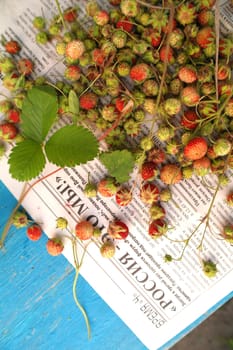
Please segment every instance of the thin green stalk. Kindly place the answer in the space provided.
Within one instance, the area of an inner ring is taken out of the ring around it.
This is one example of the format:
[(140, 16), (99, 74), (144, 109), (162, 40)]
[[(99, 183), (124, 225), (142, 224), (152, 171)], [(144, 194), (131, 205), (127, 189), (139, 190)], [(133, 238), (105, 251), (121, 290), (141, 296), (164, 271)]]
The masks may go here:
[(64, 19), (62, 11), (60, 4), (58, 0), (55, 0), (55, 1), (59, 14), (64, 28), (67, 30), (67, 27), (65, 22)]

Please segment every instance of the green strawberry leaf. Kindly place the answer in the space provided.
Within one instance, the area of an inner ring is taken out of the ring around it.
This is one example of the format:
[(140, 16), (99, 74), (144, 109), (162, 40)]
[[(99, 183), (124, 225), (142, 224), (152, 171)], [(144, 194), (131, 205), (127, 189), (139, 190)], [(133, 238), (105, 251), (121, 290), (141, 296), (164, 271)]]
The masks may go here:
[(79, 109), (79, 100), (75, 91), (74, 90), (70, 90), (68, 98), (68, 104), (69, 112), (72, 114), (73, 118), (73, 123), (76, 124), (78, 119)]
[(122, 183), (128, 181), (130, 178), (130, 174), (134, 168), (135, 160), (131, 152), (127, 150), (123, 150), (119, 151), (116, 151), (104, 153), (102, 153), (99, 157), (100, 160), (107, 169), (109, 173), (110, 176), (114, 177), (117, 181), (117, 182)]
[(37, 86), (33, 87), (29, 90), (27, 95), (23, 103), (22, 109), (21, 120), (21, 128), (23, 136), (31, 139), (37, 142), (42, 143), (47, 135), (49, 131), (57, 116), (58, 104), (56, 92), (54, 88), (44, 85), (46, 86)]
[(98, 142), (94, 135), (87, 129), (81, 126), (67, 125), (55, 132), (48, 141), (45, 146), (45, 150), (48, 160), (53, 163), (61, 167), (69, 166), (73, 166), (86, 163), (88, 161), (93, 160), (97, 156), (98, 152)]
[(30, 180), (35, 177), (38, 176), (43, 169), (45, 165), (46, 161), (45, 157), (43, 153), (41, 145), (36, 142), (32, 140), (26, 139), (15, 146), (12, 150), (9, 157), (8, 162), (10, 166), (9, 170), (12, 177), (20, 181), (26, 181)]

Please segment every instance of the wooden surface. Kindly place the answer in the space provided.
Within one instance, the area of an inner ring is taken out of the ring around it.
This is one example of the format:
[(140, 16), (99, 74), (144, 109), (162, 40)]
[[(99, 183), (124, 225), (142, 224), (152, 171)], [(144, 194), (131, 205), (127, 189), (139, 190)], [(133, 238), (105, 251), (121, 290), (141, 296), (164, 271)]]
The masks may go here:
[[(89, 316), (92, 332), (92, 338), (88, 341), (85, 323), (81, 314), (74, 302), (72, 294), (72, 287), (74, 275), (74, 269), (63, 256), (52, 257), (47, 254), (45, 246), (47, 239), (46, 234), (37, 242), (32, 242), (26, 237), (25, 229), (16, 229), (12, 227), (7, 238), (4, 249), (0, 251), (0, 331), (0, 350), (90, 350), (103, 350), (107, 349), (118, 350), (142, 350), (146, 349), (143, 345), (131, 331), (85, 281), (81, 276), (78, 283), (78, 290), (79, 300), (85, 308)], [(0, 181), (0, 224), (1, 230), (15, 205), (16, 201)]]

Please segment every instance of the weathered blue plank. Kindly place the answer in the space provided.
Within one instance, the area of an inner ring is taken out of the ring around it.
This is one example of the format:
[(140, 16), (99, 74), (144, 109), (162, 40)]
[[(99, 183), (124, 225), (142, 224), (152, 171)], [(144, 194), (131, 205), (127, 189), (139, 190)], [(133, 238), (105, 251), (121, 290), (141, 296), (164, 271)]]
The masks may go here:
[[(107, 349), (120, 350), (142, 350), (146, 349), (138, 339), (80, 275), (78, 285), (78, 292), (80, 301), (85, 308), (89, 316), (92, 330), (92, 338), (88, 342), (85, 323), (81, 314), (74, 302), (72, 294), (72, 286), (74, 275), (74, 271), (72, 267), (63, 256), (52, 257), (47, 254), (45, 244), (47, 239), (45, 235), (37, 242), (33, 242), (27, 239), (24, 229), (18, 230), (12, 227), (7, 238), (5, 247), (0, 253), (0, 350), (51, 350), (55, 349), (62, 350), (103, 350)], [(2, 228), (16, 202), (14, 198), (0, 181), (0, 230)]]

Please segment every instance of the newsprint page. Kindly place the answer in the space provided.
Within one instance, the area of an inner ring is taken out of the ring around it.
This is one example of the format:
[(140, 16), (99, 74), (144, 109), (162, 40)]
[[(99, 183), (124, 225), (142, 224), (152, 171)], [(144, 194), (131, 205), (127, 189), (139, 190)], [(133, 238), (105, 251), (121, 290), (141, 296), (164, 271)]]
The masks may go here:
[[(155, 350), (160, 348), (221, 300), (232, 292), (233, 270), (233, 261), (232, 246), (218, 237), (223, 223), (233, 222), (233, 211), (221, 200), (232, 186), (233, 174), (229, 172), (230, 185), (220, 189), (211, 215), (210, 222), (214, 232), (205, 234), (204, 249), (198, 255), (197, 248), (203, 233), (203, 225), (192, 238), (181, 261), (167, 263), (163, 260), (166, 253), (178, 257), (184, 245), (162, 238), (154, 240), (147, 234), (148, 218), (148, 210), (137, 195), (127, 207), (119, 207), (112, 198), (102, 200), (101, 195), (94, 198), (86, 198), (82, 192), (88, 181), (88, 173), (92, 175), (92, 180), (97, 182), (107, 171), (97, 159), (82, 166), (64, 168), (35, 185), (23, 202), (23, 206), (36, 221), (42, 224), (43, 231), (50, 237), (54, 235), (56, 218), (61, 217), (67, 218), (71, 227), (84, 218), (90, 220), (103, 230), (107, 230), (108, 222), (116, 217), (124, 219), (128, 226), (130, 233), (125, 241), (118, 241), (116, 253), (112, 259), (104, 259), (99, 252), (99, 247), (90, 243), (81, 271), (82, 275), (150, 350)], [(32, 25), (33, 18), (42, 14), (48, 18), (57, 12), (55, 1), (49, 0), (0, 0), (0, 32), (7, 38), (14, 38), (23, 44), (22, 55), (30, 57), (36, 64), (35, 74), (60, 77), (65, 68), (55, 55), (52, 43), (38, 46), (35, 40), (35, 30)], [(207, 212), (216, 186), (215, 178), (206, 176), (206, 186), (199, 177), (194, 177), (172, 186), (173, 200), (166, 204), (167, 218), (172, 226), (167, 235), (172, 239), (181, 240), (189, 236)], [(3, 156), (0, 165), (0, 178), (18, 199), (25, 184), (11, 178), (8, 171), (7, 156)], [(210, 259), (217, 264), (218, 272), (214, 278), (208, 278), (203, 274), (199, 259)], [(231, 31), (232, 9), (227, 1), (223, 1), (220, 6), (220, 12), (224, 19), (224, 31)], [(69, 239), (65, 243), (64, 255), (73, 264), (72, 248)], [(79, 15), (84, 24), (87, 19), (84, 12), (85, 0), (76, 2), (80, 8)], [(43, 172), (44, 176), (57, 168), (49, 163)], [(69, 1), (60, 1), (62, 8), (66, 8), (73, 3)], [(1, 86), (1, 93), (7, 93)], [(99, 3), (104, 7), (104, 1)], [(135, 188), (136, 194), (140, 188)]]

